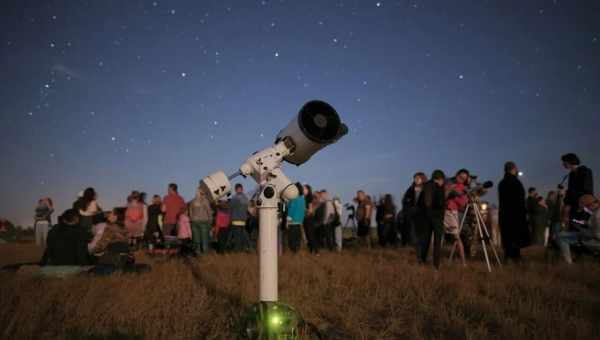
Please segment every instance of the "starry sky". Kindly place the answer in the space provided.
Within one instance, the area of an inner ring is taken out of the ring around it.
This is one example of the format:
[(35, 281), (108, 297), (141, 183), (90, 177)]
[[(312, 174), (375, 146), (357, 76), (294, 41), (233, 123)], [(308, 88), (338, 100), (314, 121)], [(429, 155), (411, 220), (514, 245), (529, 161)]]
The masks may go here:
[[(93, 185), (105, 210), (123, 203), (132, 189), (164, 195), (168, 182), (177, 182), (185, 199), (191, 199), (200, 178), (219, 169), (232, 174), (251, 153), (271, 145), (275, 136), (309, 99), (323, 99), (335, 107), (351, 132), (336, 144), (325, 148), (303, 166), (284, 165), (288, 177), (327, 190), (348, 202), (358, 188), (373, 194), (391, 192), (398, 202), (415, 171), (442, 168), (449, 174), (465, 166), (484, 179), (500, 180), (504, 161), (515, 160), (524, 172), (523, 183), (544, 192), (555, 187), (565, 174), (559, 158), (564, 152), (576, 152), (588, 166), (600, 173), (598, 129), (600, 125), (600, 6), (597, 1), (290, 1), (136, 1), (38, 1), (4, 0), (0, 6), (0, 153), (2, 157), (0, 215), (18, 224), (31, 225), (34, 206), (39, 196), (52, 196), (59, 212), (70, 206), (79, 191)], [(250, 180), (242, 181), (249, 189), (255, 186)]]

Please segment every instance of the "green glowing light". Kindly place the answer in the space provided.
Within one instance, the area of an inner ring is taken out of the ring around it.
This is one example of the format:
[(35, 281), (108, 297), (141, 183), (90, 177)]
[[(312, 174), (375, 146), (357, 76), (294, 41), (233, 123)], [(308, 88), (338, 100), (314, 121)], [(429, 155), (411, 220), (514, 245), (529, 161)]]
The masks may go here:
[(277, 326), (281, 324), (281, 317), (278, 315), (276, 314), (272, 316), (270, 320), (272, 325), (275, 326)]

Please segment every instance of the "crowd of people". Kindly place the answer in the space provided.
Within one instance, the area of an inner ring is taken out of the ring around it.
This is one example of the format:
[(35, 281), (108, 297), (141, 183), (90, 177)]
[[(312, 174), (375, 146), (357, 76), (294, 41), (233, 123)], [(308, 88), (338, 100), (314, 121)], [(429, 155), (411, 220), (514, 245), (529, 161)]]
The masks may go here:
[[(286, 251), (297, 253), (303, 248), (317, 256), (324, 250), (341, 252), (345, 241), (355, 239), (358, 247), (386, 247), (415, 246), (418, 263), (426, 264), (431, 247), (434, 268), (440, 268), (442, 243), (448, 242), (452, 253), (456, 252), (463, 265), (475, 255), (478, 242), (483, 241), (502, 246), (505, 259), (518, 262), (521, 258), (520, 250), (532, 244), (558, 248), (568, 264), (573, 262), (572, 247), (597, 249), (600, 242), (600, 203), (593, 195), (592, 170), (582, 165), (575, 154), (566, 154), (561, 158), (568, 172), (568, 184), (548, 193), (545, 199), (532, 187), (526, 194), (515, 162), (507, 162), (504, 167), (504, 176), (498, 186), (498, 207), (480, 201), (490, 186), (480, 184), (468, 169), (460, 169), (449, 179), (441, 169), (433, 171), (430, 178), (423, 172), (416, 173), (398, 208), (391, 194), (381, 195), (378, 200), (359, 189), (353, 204), (345, 207), (351, 212), (347, 221), (357, 221), (351, 237), (343, 236), (342, 207), (339, 197), (331, 198), (327, 190), (313, 191), (310, 185), (303, 185), (303, 192), (280, 209), (278, 233), (280, 254)], [(237, 183), (232, 197), (212, 203), (199, 187), (193, 199), (187, 202), (179, 193), (176, 183), (170, 183), (165, 196), (154, 195), (148, 204), (145, 192), (133, 191), (127, 196), (126, 203), (107, 212), (101, 208), (95, 188), (88, 188), (79, 194), (71, 209), (65, 211), (48, 233), (46, 250), (42, 260), (42, 265), (67, 265), (78, 266), (99, 263), (117, 264), (131, 257), (132, 251), (144, 248), (151, 253), (172, 249), (183, 255), (201, 256), (211, 252), (250, 252), (256, 250), (259, 231), (259, 216), (255, 198), (247, 196), (242, 185)], [(36, 235), (40, 224), (51, 225), (52, 200), (47, 197), (40, 199), (35, 210)], [(373, 219), (376, 223), (377, 244), (371, 234)]]

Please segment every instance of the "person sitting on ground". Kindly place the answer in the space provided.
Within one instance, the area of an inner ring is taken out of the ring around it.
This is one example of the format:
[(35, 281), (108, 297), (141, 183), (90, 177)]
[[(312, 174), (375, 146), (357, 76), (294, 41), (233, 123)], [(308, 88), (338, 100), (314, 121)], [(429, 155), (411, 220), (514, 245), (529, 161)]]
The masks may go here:
[(83, 266), (91, 264), (87, 246), (88, 244), (88, 234), (79, 224), (79, 217), (78, 212), (72, 209), (68, 209), (61, 215), (59, 224), (55, 225), (48, 234), (47, 247), (41, 260), (39, 265), (70, 266)]
[(110, 244), (117, 243), (123, 243), (127, 244), (129, 240), (129, 234), (127, 230), (124, 226), (125, 212), (125, 208), (115, 208), (108, 214), (107, 219), (100, 238), (94, 242), (89, 244), (88, 246), (90, 253), (96, 256), (102, 256), (105, 252)]
[(600, 247), (600, 202), (592, 195), (587, 194), (580, 197), (580, 207), (587, 212), (590, 216), (587, 223), (580, 221), (581, 225), (577, 231), (563, 231), (558, 234), (558, 244), (561, 250), (563, 257), (568, 264), (573, 264), (570, 248), (573, 245), (580, 244), (587, 245), (594, 245), (594, 248)]

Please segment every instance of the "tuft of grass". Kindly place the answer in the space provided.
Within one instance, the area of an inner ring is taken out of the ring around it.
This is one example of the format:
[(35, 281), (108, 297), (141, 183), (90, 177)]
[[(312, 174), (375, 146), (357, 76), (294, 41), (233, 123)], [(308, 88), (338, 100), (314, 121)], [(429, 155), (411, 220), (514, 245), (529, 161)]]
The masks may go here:
[[(286, 254), (280, 258), (280, 300), (293, 306), (328, 339), (582, 339), (595, 339), (600, 332), (600, 269), (596, 261), (585, 261), (572, 266), (544, 263), (542, 249), (531, 249), (526, 252), (527, 263), (522, 265), (506, 265), (490, 274), (481, 261), (470, 262), (467, 268), (445, 260), (439, 273), (428, 266), (418, 266), (412, 249), (367, 249), (339, 254), (323, 252), (318, 258), (307, 253)], [(232, 339), (239, 335), (239, 319), (246, 307), (257, 299), (258, 281), (258, 260), (256, 254), (211, 255), (196, 259), (147, 258), (141, 253), (137, 261), (153, 265), (152, 272), (139, 275), (116, 275), (109, 277), (75, 277), (67, 279), (41, 278), (24, 273), (0, 272), (0, 338), (15, 339)], [(38, 260), (42, 251), (31, 244), (0, 245), (0, 265)]]

